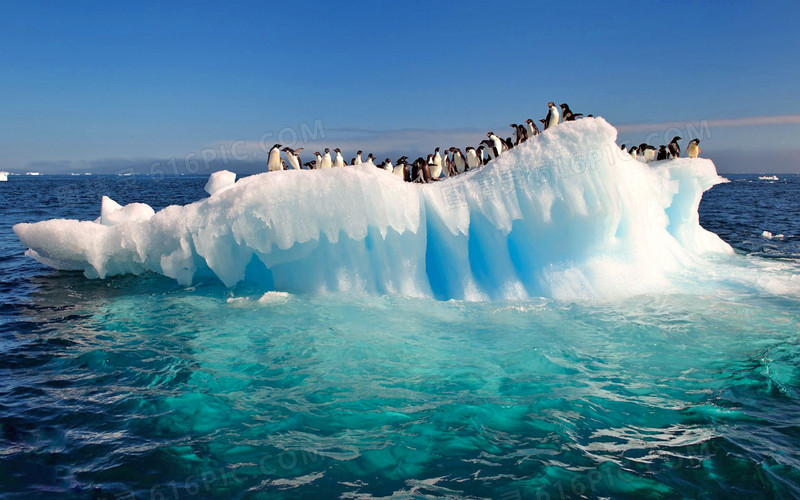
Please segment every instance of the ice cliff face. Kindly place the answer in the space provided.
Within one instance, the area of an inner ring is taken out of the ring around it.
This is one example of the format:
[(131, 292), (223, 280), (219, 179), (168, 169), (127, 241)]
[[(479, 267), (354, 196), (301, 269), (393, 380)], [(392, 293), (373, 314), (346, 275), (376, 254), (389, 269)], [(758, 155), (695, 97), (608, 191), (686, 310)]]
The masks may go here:
[(439, 299), (518, 299), (535, 296), (571, 299), (615, 297), (669, 288), (675, 275), (700, 270), (708, 253), (733, 253), (728, 245), (699, 225), (698, 206), (703, 192), (723, 180), (709, 159), (681, 159), (645, 164), (631, 158), (615, 144), (616, 130), (601, 118), (564, 123), (520, 145), (483, 168), (446, 180), (424, 185), (410, 184), (371, 165), (314, 171), (281, 171), (247, 177), (192, 205), (167, 207), (152, 216), (140, 207), (127, 210), (136, 217), (126, 218), (121, 207), (99, 221), (53, 220), (13, 227), (32, 257), (57, 269), (83, 270), (88, 277), (156, 271), (188, 285), (197, 276), (213, 272), (227, 287), (243, 280), (259, 281), (267, 288), (292, 292), (349, 291), (429, 296)]

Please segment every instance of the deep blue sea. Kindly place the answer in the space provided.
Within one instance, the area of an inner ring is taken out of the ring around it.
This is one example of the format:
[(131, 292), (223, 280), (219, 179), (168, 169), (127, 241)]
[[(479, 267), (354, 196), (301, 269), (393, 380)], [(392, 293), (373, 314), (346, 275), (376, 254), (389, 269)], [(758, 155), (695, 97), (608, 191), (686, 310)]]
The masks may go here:
[[(510, 499), (609, 498), (800, 498), (800, 298), (791, 294), (768, 294), (744, 285), (588, 304), (541, 299), (515, 303), (442, 302), (393, 296), (289, 295), (258, 302), (263, 292), (246, 283), (229, 290), (214, 280), (187, 287), (153, 274), (88, 281), (81, 273), (54, 271), (27, 257), (11, 229), (14, 224), (56, 218), (95, 219), (103, 196), (160, 207), (203, 199), (205, 178), (15, 176), (0, 185), (0, 498), (112, 498), (116, 499), (453, 497)], [(800, 276), (800, 175), (779, 175), (777, 182), (740, 174), (706, 192), (700, 208), (701, 224), (730, 243), (755, 270), (774, 265)]]

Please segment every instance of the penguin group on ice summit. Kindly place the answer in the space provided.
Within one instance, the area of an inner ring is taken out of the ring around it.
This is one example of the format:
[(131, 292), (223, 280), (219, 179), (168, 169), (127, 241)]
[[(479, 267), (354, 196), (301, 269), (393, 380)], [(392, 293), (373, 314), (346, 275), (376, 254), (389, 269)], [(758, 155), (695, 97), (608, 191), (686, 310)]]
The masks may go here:
[[(340, 148), (333, 148), (333, 154), (329, 148), (325, 148), (324, 153), (314, 152), (315, 160), (303, 163), (299, 154), (304, 148), (293, 149), (276, 143), (270, 150), (267, 157), (267, 166), (269, 171), (278, 171), (288, 169), (300, 170), (304, 167), (312, 170), (370, 163), (392, 174), (402, 178), (407, 182), (426, 183), (445, 179), (481, 167), (507, 151), (541, 133), (535, 121), (529, 118), (522, 124), (511, 123), (512, 135), (503, 139), (491, 131), (486, 134), (487, 138), (480, 143), (477, 148), (469, 146), (462, 151), (459, 147), (438, 148), (425, 159), (420, 157), (410, 163), (408, 156), (402, 156), (394, 162), (388, 157), (381, 163), (370, 153), (366, 159), (362, 159), (363, 151), (359, 150), (349, 163), (345, 161)], [(621, 149), (628, 152), (633, 158), (642, 160), (647, 163), (680, 157), (681, 150), (678, 141), (683, 139), (676, 135), (669, 144), (657, 147), (644, 143), (627, 149), (625, 144), (621, 144)], [(554, 102), (549, 102), (547, 116), (539, 121), (543, 126), (543, 130), (548, 130), (563, 121), (573, 121), (583, 117), (583, 113), (573, 113), (566, 103), (556, 106)], [(700, 155), (699, 139), (695, 138), (688, 144), (687, 153), (689, 157), (696, 158)], [(285, 160), (281, 157), (281, 153), (285, 153)]]

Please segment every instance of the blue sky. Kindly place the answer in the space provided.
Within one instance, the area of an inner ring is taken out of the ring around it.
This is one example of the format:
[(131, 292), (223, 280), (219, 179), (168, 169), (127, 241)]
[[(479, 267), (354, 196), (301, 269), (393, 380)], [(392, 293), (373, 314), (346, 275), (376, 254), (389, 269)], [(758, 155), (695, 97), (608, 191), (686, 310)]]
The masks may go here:
[[(256, 157), (262, 142), (273, 143), (297, 133), (299, 146), (343, 148), (349, 158), (356, 147), (381, 155), (425, 148), (432, 144), (463, 146), (478, 142), (487, 129), (508, 131), (508, 123), (545, 116), (547, 101), (568, 102), (574, 111), (601, 115), (620, 129), (620, 142), (637, 143), (675, 128), (706, 130), (701, 147), (722, 171), (800, 171), (792, 155), (800, 151), (800, 38), (790, 23), (799, 18), (800, 6), (786, 1), (763, 4), (708, 2), (549, 2), (428, 2), (424, 3), (356, 2), (334, 3), (311, 0), (291, 3), (241, 2), (2, 2), (0, 13), (5, 21), (0, 40), (0, 169), (49, 171), (117, 166), (170, 158), (235, 144)], [(318, 132), (302, 145), (302, 127)]]

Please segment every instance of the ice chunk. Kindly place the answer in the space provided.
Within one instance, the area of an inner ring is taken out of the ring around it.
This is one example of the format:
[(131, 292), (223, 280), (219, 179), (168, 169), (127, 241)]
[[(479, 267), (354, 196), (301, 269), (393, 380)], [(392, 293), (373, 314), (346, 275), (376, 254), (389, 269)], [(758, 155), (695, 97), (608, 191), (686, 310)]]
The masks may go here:
[(150, 219), (156, 213), (149, 205), (141, 203), (132, 203), (125, 206), (122, 206), (107, 196), (103, 196), (101, 202), (101, 217), (96, 221), (103, 225), (112, 226), (126, 222), (137, 221), (145, 221)]
[(8, 178), (9, 173), (5, 171), (0, 171), (0, 182), (5, 182), (9, 179)]
[[(16, 225), (13, 229), (34, 258), (59, 269), (82, 269), (90, 277), (156, 271), (189, 285), (198, 274), (214, 274), (228, 287), (245, 280), (261, 283), (266, 289), (294, 292), (347, 291), (427, 296), (442, 299), (607, 298), (662, 290), (708, 268), (708, 256), (734, 253), (730, 246), (700, 226), (697, 209), (703, 192), (721, 181), (711, 160), (683, 158), (644, 165), (616, 147), (616, 130), (599, 117), (560, 124), (506, 153), (488, 165), (453, 178), (424, 185), (410, 184), (369, 164), (336, 169), (273, 172), (247, 177), (226, 188), (224, 197), (210, 185), (215, 195), (186, 206), (169, 206), (153, 216), (115, 225), (58, 220)], [(110, 218), (128, 207), (112, 211)]]
[(218, 171), (211, 174), (207, 183), (204, 189), (211, 195), (217, 194), (233, 186), (236, 180), (236, 174), (226, 170)]

